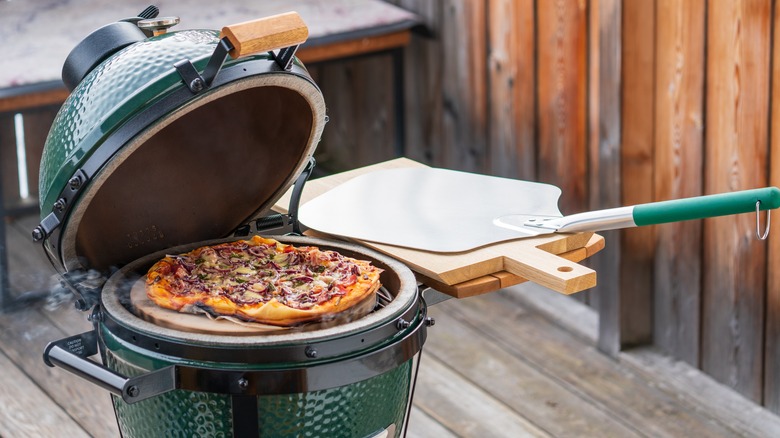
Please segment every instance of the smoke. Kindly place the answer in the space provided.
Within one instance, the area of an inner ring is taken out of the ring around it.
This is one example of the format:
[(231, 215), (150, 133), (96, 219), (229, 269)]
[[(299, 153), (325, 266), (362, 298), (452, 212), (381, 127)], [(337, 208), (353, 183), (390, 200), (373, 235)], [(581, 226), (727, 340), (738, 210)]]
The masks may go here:
[(76, 298), (76, 306), (81, 310), (85, 310), (95, 305), (99, 300), (101, 288), (108, 277), (96, 269), (86, 271), (74, 271), (68, 272), (62, 275), (56, 275), (52, 277), (48, 295), (44, 306), (46, 310), (54, 310), (59, 309), (62, 305), (72, 303), (74, 295)]
[(49, 291), (45, 299), (44, 309), (48, 311), (54, 311), (62, 307), (66, 303), (71, 303), (73, 299), (73, 295), (72, 292), (62, 285), (60, 275), (55, 275), (50, 278), (49, 283), (50, 285), (48, 289)]

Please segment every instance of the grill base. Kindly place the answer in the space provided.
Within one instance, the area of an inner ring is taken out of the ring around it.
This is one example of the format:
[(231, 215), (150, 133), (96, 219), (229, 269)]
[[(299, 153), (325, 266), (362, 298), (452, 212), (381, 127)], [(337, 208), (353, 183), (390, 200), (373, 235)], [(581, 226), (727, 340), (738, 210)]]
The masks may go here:
[[(112, 396), (120, 430), (124, 437), (248, 436), (237, 431), (247, 431), (255, 422), (251, 436), (274, 437), (322, 437), (370, 437), (388, 429), (395, 430), (390, 436), (399, 436), (404, 427), (408, 401), (411, 395), (414, 368), (412, 359), (385, 373), (359, 382), (339, 387), (303, 393), (251, 396), (234, 396), (223, 394), (177, 390), (133, 404), (127, 404), (120, 397)], [(127, 375), (137, 375), (148, 371), (128, 363), (112, 351), (106, 351), (106, 362), (109, 368)], [(255, 404), (255, 416), (245, 410), (247, 404)]]

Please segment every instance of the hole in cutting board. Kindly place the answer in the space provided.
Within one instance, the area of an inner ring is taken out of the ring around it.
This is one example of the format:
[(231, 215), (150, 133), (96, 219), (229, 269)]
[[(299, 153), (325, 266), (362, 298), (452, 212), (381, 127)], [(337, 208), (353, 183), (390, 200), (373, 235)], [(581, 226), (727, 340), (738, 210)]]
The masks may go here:
[(562, 266), (557, 268), (557, 270), (560, 272), (569, 272), (573, 271), (573, 268), (568, 266)]

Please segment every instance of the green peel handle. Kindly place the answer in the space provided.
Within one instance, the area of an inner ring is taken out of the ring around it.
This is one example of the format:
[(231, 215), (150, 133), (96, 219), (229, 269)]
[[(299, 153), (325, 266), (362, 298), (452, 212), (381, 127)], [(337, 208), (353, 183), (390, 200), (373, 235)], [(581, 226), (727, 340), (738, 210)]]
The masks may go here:
[(633, 212), (634, 220), (637, 226), (649, 225), (736, 214), (752, 212), (756, 211), (756, 202), (760, 201), (760, 210), (774, 209), (780, 207), (780, 190), (776, 187), (765, 188), (674, 200), (636, 205)]

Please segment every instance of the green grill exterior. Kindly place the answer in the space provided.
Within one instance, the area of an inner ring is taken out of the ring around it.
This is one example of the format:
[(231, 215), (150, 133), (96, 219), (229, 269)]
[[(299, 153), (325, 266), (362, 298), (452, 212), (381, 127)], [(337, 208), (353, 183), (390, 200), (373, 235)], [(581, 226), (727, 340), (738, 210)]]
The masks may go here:
[[(257, 398), (257, 436), (268, 437), (369, 437), (391, 428), (395, 433), (389, 436), (399, 436), (403, 428), (411, 387), (414, 359), (410, 359), (387, 372), (368, 379), (343, 386), (310, 392), (252, 396)], [(234, 428), (231, 396), (227, 394), (175, 390), (134, 404), (125, 403), (120, 397), (112, 396), (120, 429), (124, 437), (186, 437), (199, 436), (232, 437)], [(121, 374), (135, 376), (152, 370), (138, 365), (149, 366), (158, 369), (179, 361), (151, 352), (132, 349), (104, 329), (102, 335), (105, 342), (107, 367)], [(245, 370), (262, 368), (249, 364), (240, 364)], [(189, 363), (193, 365), (208, 365), (201, 363)]]
[[(202, 69), (218, 41), (218, 33), (210, 30), (190, 30), (164, 34), (132, 45), (113, 55), (90, 72), (79, 84), (68, 97), (55, 118), (42, 155), (39, 179), (41, 212), (50, 210), (61, 190), (66, 187), (70, 178), (111, 134), (131, 117), (182, 86), (181, 79), (172, 67), (175, 62), (183, 58), (191, 59), (198, 68)], [(230, 61), (230, 63), (247, 62), (249, 58)]]

